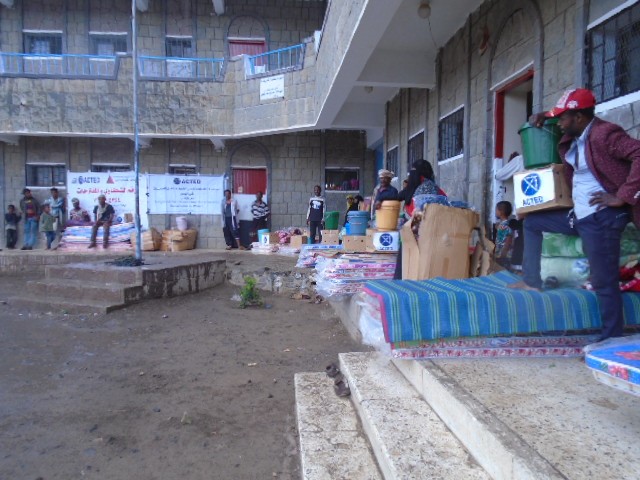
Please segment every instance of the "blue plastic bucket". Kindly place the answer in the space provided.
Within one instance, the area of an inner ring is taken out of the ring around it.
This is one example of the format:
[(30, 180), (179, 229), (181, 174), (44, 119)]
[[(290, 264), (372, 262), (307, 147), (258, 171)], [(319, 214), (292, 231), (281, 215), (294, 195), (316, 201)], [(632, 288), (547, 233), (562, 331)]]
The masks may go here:
[[(266, 234), (268, 236), (270, 232), (269, 229), (261, 229), (257, 231), (258, 236), (258, 240), (260, 244), (264, 244), (263, 238)], [(269, 241), (265, 242), (268, 243), (268, 242)]]
[(346, 227), (347, 229), (347, 235), (357, 235), (362, 236), (366, 235), (366, 230), (368, 226), (368, 222), (370, 217), (369, 212), (363, 211), (352, 211), (347, 213), (347, 218), (348, 222)]

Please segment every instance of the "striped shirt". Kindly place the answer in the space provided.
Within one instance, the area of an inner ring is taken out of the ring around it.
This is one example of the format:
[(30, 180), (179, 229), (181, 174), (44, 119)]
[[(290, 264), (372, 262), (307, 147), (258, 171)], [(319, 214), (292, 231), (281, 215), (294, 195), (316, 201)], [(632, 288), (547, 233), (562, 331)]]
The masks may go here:
[(252, 215), (254, 219), (260, 219), (265, 217), (269, 215), (270, 211), (268, 205), (263, 201), (259, 202), (255, 200), (252, 205), (252, 210), (251, 208)]

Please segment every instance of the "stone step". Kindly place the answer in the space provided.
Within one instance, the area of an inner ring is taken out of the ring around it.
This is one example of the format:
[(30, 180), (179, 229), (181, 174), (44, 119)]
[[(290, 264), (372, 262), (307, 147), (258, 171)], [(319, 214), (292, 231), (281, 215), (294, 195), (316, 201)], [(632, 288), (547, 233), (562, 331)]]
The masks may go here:
[(348, 380), (351, 391), (351, 397), (385, 479), (464, 479), (490, 480), (490, 476), (475, 460), (412, 386), (395, 367), (388, 355), (374, 352), (340, 354), (340, 369)]
[[(448, 427), (465, 446), (489, 474), (496, 480), (518, 479), (529, 480), (580, 478), (605, 478), (591, 475), (573, 477), (570, 472), (561, 472), (551, 463), (518, 432), (514, 431), (499, 414), (493, 412), (482, 402), (476, 398), (476, 391), (484, 388), (490, 390), (493, 396), (501, 397), (510, 388), (510, 380), (493, 377), (496, 368), (489, 359), (483, 359), (480, 369), (486, 371), (493, 380), (485, 387), (477, 386), (470, 390), (464, 387), (459, 381), (462, 377), (448, 374), (444, 368), (448, 361), (419, 361), (403, 359), (393, 359), (394, 365), (415, 388)], [(520, 374), (524, 374), (525, 383), (528, 372), (538, 371), (529, 364), (521, 363)], [(545, 420), (531, 431), (538, 432), (552, 427), (551, 422)], [(515, 397), (506, 396), (504, 399), (515, 406), (515, 417), (519, 415)], [(529, 394), (534, 404), (536, 396), (544, 392), (533, 389)], [(463, 360), (457, 364), (469, 367), (475, 366), (470, 359), (467, 363)], [(572, 435), (565, 443), (580, 442)], [(534, 406), (530, 415), (534, 423), (536, 415)], [(513, 359), (530, 363), (532, 359)], [(500, 359), (495, 362), (508, 362), (512, 359)]]
[(44, 312), (75, 314), (91, 314), (95, 313), (104, 314), (126, 307), (130, 304), (94, 300), (92, 301), (73, 301), (65, 298), (55, 297), (17, 297), (11, 297), (7, 300), (9, 304), (15, 307), (27, 309), (30, 311), (34, 309)]
[(139, 268), (124, 268), (107, 265), (103, 262), (88, 262), (84, 263), (76, 263), (65, 265), (50, 265), (45, 268), (45, 277), (48, 279), (65, 279), (80, 280), (90, 282), (97, 282), (95, 281), (110, 283), (137, 284), (142, 282), (142, 270)]
[(328, 378), (325, 373), (297, 373), (295, 377), (296, 412), (301, 454), (302, 476), (303, 480), (333, 480), (338, 479), (361, 480), (377, 480), (382, 479), (369, 444), (363, 433), (353, 406), (349, 399), (337, 397), (334, 392), (332, 379)]
[(46, 299), (50, 297), (66, 299), (76, 302), (106, 302), (116, 304), (134, 303), (142, 298), (143, 288), (140, 284), (127, 284), (103, 282), (99, 283), (95, 281), (91, 282), (85, 280), (69, 279), (44, 279), (46, 280), (32, 281), (27, 282), (27, 290), (35, 296)]

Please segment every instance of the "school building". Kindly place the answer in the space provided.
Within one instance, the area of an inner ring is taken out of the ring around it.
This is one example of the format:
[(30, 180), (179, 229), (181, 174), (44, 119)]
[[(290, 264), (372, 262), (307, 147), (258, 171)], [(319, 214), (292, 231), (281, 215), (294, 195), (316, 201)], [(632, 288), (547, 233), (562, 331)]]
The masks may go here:
[[(620, 124), (637, 137), (640, 123), (640, 48), (640, 3), (631, 0), (135, 0), (138, 60), (137, 69), (141, 173), (228, 175), (230, 188), (239, 195), (266, 191), (273, 215), (272, 228), (304, 224), (308, 198), (316, 183), (325, 187), (329, 209), (344, 210), (347, 193), (371, 194), (377, 169), (385, 166), (403, 178), (413, 160), (424, 157), (433, 163), (439, 183), (452, 198), (467, 201), (490, 219), (493, 160), (520, 150), (518, 130), (530, 113), (549, 109), (565, 89), (581, 85), (593, 89), (599, 102), (598, 115)], [(0, 184), (2, 205), (18, 204), (23, 187), (29, 186), (39, 200), (48, 197), (51, 185), (65, 193), (66, 172), (131, 170), (133, 166), (133, 115), (132, 4), (126, 0), (0, 0)], [(224, 244), (218, 211), (189, 219), (199, 231), (198, 248), (221, 248)], [(151, 215), (149, 224), (163, 230), (174, 221), (169, 215)]]

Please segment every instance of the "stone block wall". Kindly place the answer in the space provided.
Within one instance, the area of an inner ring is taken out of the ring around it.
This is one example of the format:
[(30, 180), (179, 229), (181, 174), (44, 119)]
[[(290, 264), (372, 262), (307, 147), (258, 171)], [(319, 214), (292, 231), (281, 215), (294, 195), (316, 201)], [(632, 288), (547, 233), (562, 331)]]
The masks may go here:
[[(177, 163), (194, 164), (201, 175), (231, 174), (231, 167), (267, 166), (269, 201), (272, 212), (272, 228), (306, 225), (307, 202), (316, 184), (324, 185), (324, 170), (326, 166), (360, 167), (361, 178), (365, 178), (365, 170), (373, 168), (374, 159), (367, 153), (364, 131), (308, 131), (295, 133), (259, 137), (248, 140), (234, 140), (227, 142), (225, 150), (219, 152), (210, 141), (194, 139), (156, 139), (140, 152), (141, 173), (161, 174), (168, 172), (169, 165)], [(10, 203), (18, 205), (25, 185), (25, 163), (37, 162), (65, 164), (70, 171), (89, 171), (93, 163), (122, 163), (132, 165), (133, 144), (129, 139), (113, 138), (44, 137), (21, 137), (18, 145), (0, 144), (0, 165), (4, 165), (4, 187), (0, 196), (4, 206)], [(210, 215), (193, 215), (188, 217), (189, 223), (199, 231), (197, 248), (221, 248), (225, 246), (217, 210)], [(175, 226), (175, 215), (149, 215), (149, 225), (161, 231)], [(333, 208), (344, 210), (345, 195), (338, 193), (327, 194)], [(32, 188), (33, 195), (42, 202), (50, 196), (49, 187)], [(363, 182), (361, 191), (365, 195), (372, 189), (372, 185)], [(66, 196), (66, 188), (60, 187), (61, 194)], [(88, 210), (93, 206), (84, 205)]]
[[(138, 13), (139, 48), (142, 55), (166, 56), (165, 36), (193, 36), (195, 51), (193, 56), (205, 58), (221, 58), (226, 56), (225, 39), (230, 22), (238, 16), (255, 16), (265, 27), (261, 35), (268, 39), (267, 50), (273, 50), (301, 43), (322, 27), (327, 1), (269, 0), (258, 2), (251, 0), (226, 0), (226, 13), (220, 17), (215, 14), (211, 0), (150, 0), (148, 11)], [(131, 3), (125, 0), (16, 0), (13, 8), (2, 8), (0, 19), (0, 41), (4, 52), (23, 52), (22, 29), (45, 30), (58, 30), (63, 32), (63, 51), (67, 53), (88, 54), (88, 32), (130, 32)], [(21, 14), (24, 10), (24, 22)]]
[[(387, 126), (385, 136), (385, 149), (400, 144), (400, 166), (405, 158), (402, 148), (417, 128), (425, 128), (427, 159), (432, 160), (439, 183), (451, 197), (464, 199), (487, 215), (491, 164), (494, 150), (494, 91), (529, 68), (534, 71), (533, 88), (533, 111), (543, 111), (551, 108), (565, 89), (580, 86), (576, 79), (582, 78), (582, 44), (577, 40), (586, 27), (580, 23), (584, 21), (583, 8), (588, 8), (587, 2), (576, 2), (572, 0), (542, 0), (535, 2), (520, 0), (488, 0), (469, 16), (465, 25), (442, 48), (437, 62), (438, 86), (427, 92), (404, 90), (388, 103)], [(437, 164), (438, 134), (438, 120), (460, 105), (465, 106), (465, 158)], [(598, 116), (624, 126), (634, 138), (640, 137), (640, 102), (632, 102), (613, 108), (606, 107)], [(489, 33), (489, 48), (482, 54), (478, 47), (486, 27)], [(410, 105), (424, 105), (426, 112), (408, 110), (404, 100), (408, 96)], [(415, 102), (416, 95), (428, 95), (428, 100)]]

